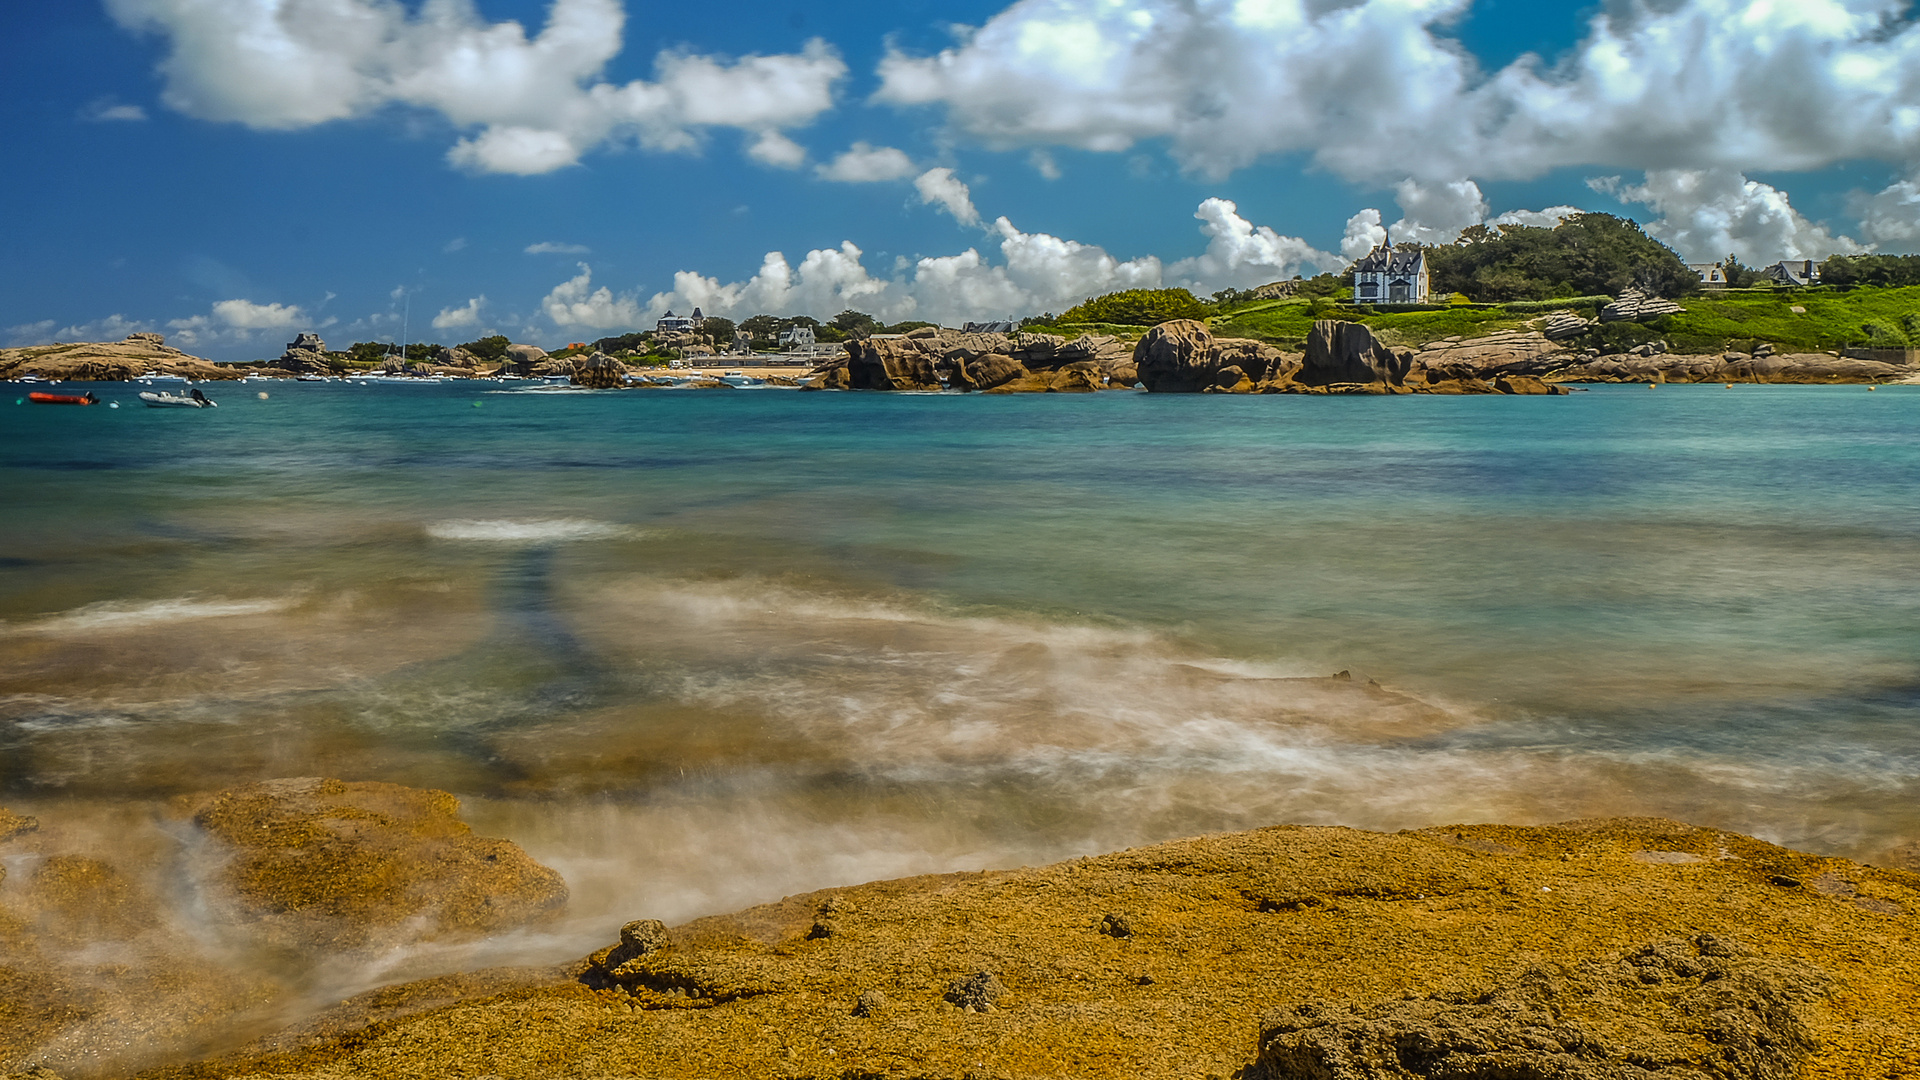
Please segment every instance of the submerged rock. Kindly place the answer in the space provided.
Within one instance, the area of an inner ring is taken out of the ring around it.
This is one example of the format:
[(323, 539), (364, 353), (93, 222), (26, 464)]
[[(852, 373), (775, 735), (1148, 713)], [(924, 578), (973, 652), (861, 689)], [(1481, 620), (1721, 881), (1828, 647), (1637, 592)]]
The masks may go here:
[(226, 917), (250, 926), (267, 941), (303, 949), (335, 949), (423, 939), (459, 938), (511, 929), (548, 916), (564, 905), (568, 890), (559, 876), (509, 841), (475, 836), (458, 815), (458, 800), (448, 793), (386, 784), (303, 778), (256, 783), (194, 800), (191, 820), (231, 854), (209, 883), (211, 905)]

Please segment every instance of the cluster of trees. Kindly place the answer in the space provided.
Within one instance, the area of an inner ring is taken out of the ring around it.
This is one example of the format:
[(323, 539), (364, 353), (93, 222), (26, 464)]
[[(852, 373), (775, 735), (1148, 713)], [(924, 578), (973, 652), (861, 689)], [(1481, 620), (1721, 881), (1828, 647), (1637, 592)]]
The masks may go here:
[(1841, 256), (1836, 255), (1826, 260), (1821, 267), (1822, 284), (1897, 287), (1920, 285), (1920, 255), (1875, 255)]
[[(1602, 213), (1584, 213), (1571, 216), (1554, 227), (1476, 225), (1464, 231), (1455, 243), (1425, 248), (1432, 290), (1436, 294), (1462, 293), (1480, 302), (1543, 300), (1578, 296), (1615, 295), (1633, 286), (1667, 298), (1689, 294), (1701, 287), (1699, 277), (1670, 249), (1648, 235), (1632, 220)], [(1416, 250), (1418, 245), (1401, 245), (1402, 250)]]

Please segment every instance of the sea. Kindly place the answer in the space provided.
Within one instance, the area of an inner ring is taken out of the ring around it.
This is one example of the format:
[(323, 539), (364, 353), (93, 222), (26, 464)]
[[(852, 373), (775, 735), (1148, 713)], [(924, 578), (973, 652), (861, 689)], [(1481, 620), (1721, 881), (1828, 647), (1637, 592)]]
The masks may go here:
[(479, 833), (509, 838), (568, 879), (573, 899), (559, 922), (475, 944), (436, 946), (355, 973), (363, 983), (491, 964), (565, 961), (611, 941), (627, 919), (684, 920), (818, 888), (921, 873), (1029, 865), (1204, 833), (1296, 822), (1389, 831), (1468, 822), (1545, 823), (1625, 814), (1669, 817), (1871, 862), (1920, 839), (1920, 387), (1598, 385), (1563, 397), (1361, 397), (808, 393), (777, 389), (554, 392), (484, 382), (417, 385), (210, 384), (216, 410), (140, 408), (131, 385), (99, 384), (94, 408), (0, 403), (0, 805), (50, 821), (89, 822), (101, 850), (138, 862), (180, 841), (175, 799), (265, 778), (319, 775), (450, 790)]

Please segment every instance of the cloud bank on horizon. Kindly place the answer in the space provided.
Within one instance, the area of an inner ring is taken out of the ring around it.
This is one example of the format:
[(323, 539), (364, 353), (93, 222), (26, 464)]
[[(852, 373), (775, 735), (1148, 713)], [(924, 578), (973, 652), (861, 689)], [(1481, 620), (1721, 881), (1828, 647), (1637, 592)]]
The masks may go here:
[[(929, 56), (887, 48), (864, 106), (929, 118), (943, 146), (1026, 151), (1035, 170), (1058, 176), (1051, 149), (1117, 153), (1159, 145), (1189, 174), (1217, 178), (1284, 154), (1357, 184), (1392, 187), (1402, 216), (1390, 226), (1376, 207), (1349, 218), (1337, 255), (1243, 218), (1232, 201), (1210, 197), (1197, 208), (1206, 252), (1167, 263), (1152, 255), (1128, 259), (981, 214), (954, 164), (859, 140), (793, 178), (798, 183), (901, 184), (987, 241), (954, 255), (904, 260), (876, 275), (853, 240), (811, 251), (795, 265), (773, 251), (750, 278), (733, 282), (683, 269), (670, 289), (646, 297), (595, 286), (587, 263), (534, 305), (552, 326), (570, 331), (631, 327), (673, 306), (731, 314), (859, 307), (890, 320), (1051, 311), (1112, 288), (1182, 284), (1203, 292), (1337, 268), (1386, 237), (1441, 243), (1479, 222), (1551, 224), (1575, 208), (1493, 210), (1479, 185), (1579, 167), (1598, 196), (1653, 212), (1647, 229), (1691, 260), (1804, 258), (1920, 244), (1920, 27), (1901, 0), (1608, 0), (1570, 51), (1552, 61), (1530, 54), (1490, 71), (1451, 33), (1472, 0), (1019, 0)], [(446, 160), (465, 171), (534, 175), (575, 165), (587, 154), (624, 145), (662, 153), (698, 153), (715, 129), (739, 132), (741, 153), (771, 170), (797, 170), (816, 155), (794, 137), (845, 101), (849, 69), (835, 45), (815, 38), (797, 52), (732, 58), (668, 50), (655, 57), (654, 79), (614, 83), (604, 73), (619, 51), (627, 13), (619, 0), (555, 0), (538, 34), (513, 21), (487, 22), (469, 0), (428, 0), (412, 12), (390, 0), (104, 0), (120, 25), (165, 38), (162, 102), (185, 115), (273, 130), (301, 129), (399, 107), (441, 116), (457, 131)], [(1845, 232), (1807, 219), (1783, 191), (1748, 174), (1810, 171), (1855, 161), (1888, 162), (1909, 178), (1854, 198)], [(477, 298), (434, 319), (444, 329), (479, 326), (494, 308)], [(253, 316), (228, 318), (215, 306), (206, 329), (246, 330)], [(527, 249), (561, 253), (577, 246), (546, 242)]]

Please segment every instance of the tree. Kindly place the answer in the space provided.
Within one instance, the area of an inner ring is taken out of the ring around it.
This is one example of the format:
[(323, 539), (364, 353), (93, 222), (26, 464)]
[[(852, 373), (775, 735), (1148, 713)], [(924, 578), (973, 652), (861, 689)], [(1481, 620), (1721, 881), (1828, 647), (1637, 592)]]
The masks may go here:
[(1723, 271), (1728, 287), (1745, 288), (1758, 284), (1766, 279), (1759, 269), (1743, 265), (1736, 255), (1729, 254), (1722, 265)]
[(726, 348), (733, 343), (737, 324), (723, 317), (709, 316), (702, 321), (701, 330), (716, 348)]
[(601, 338), (592, 343), (593, 350), (613, 354), (647, 348), (652, 333), (643, 331)]
[(392, 343), (374, 342), (355, 342), (346, 352), (347, 359), (359, 363), (377, 363), (383, 360), (395, 347)]
[(873, 316), (847, 308), (832, 319), (833, 326), (849, 337), (864, 338), (877, 330), (881, 324)]
[(1666, 297), (1687, 295), (1699, 289), (1699, 277), (1670, 249), (1647, 235), (1632, 220), (1601, 213), (1574, 214), (1553, 228), (1513, 225), (1500, 226), (1495, 237), (1426, 249), (1432, 287), (1438, 293), (1462, 292), (1481, 301), (1537, 300), (1586, 295), (1615, 295), (1632, 286)]
[(1868, 285), (1886, 287), (1920, 285), (1920, 255), (1876, 255), (1842, 256), (1836, 255), (1826, 260), (1821, 267), (1822, 284), (1837, 285)]
[(458, 346), (485, 363), (501, 363), (504, 359), (511, 340), (503, 335), (494, 335)]

